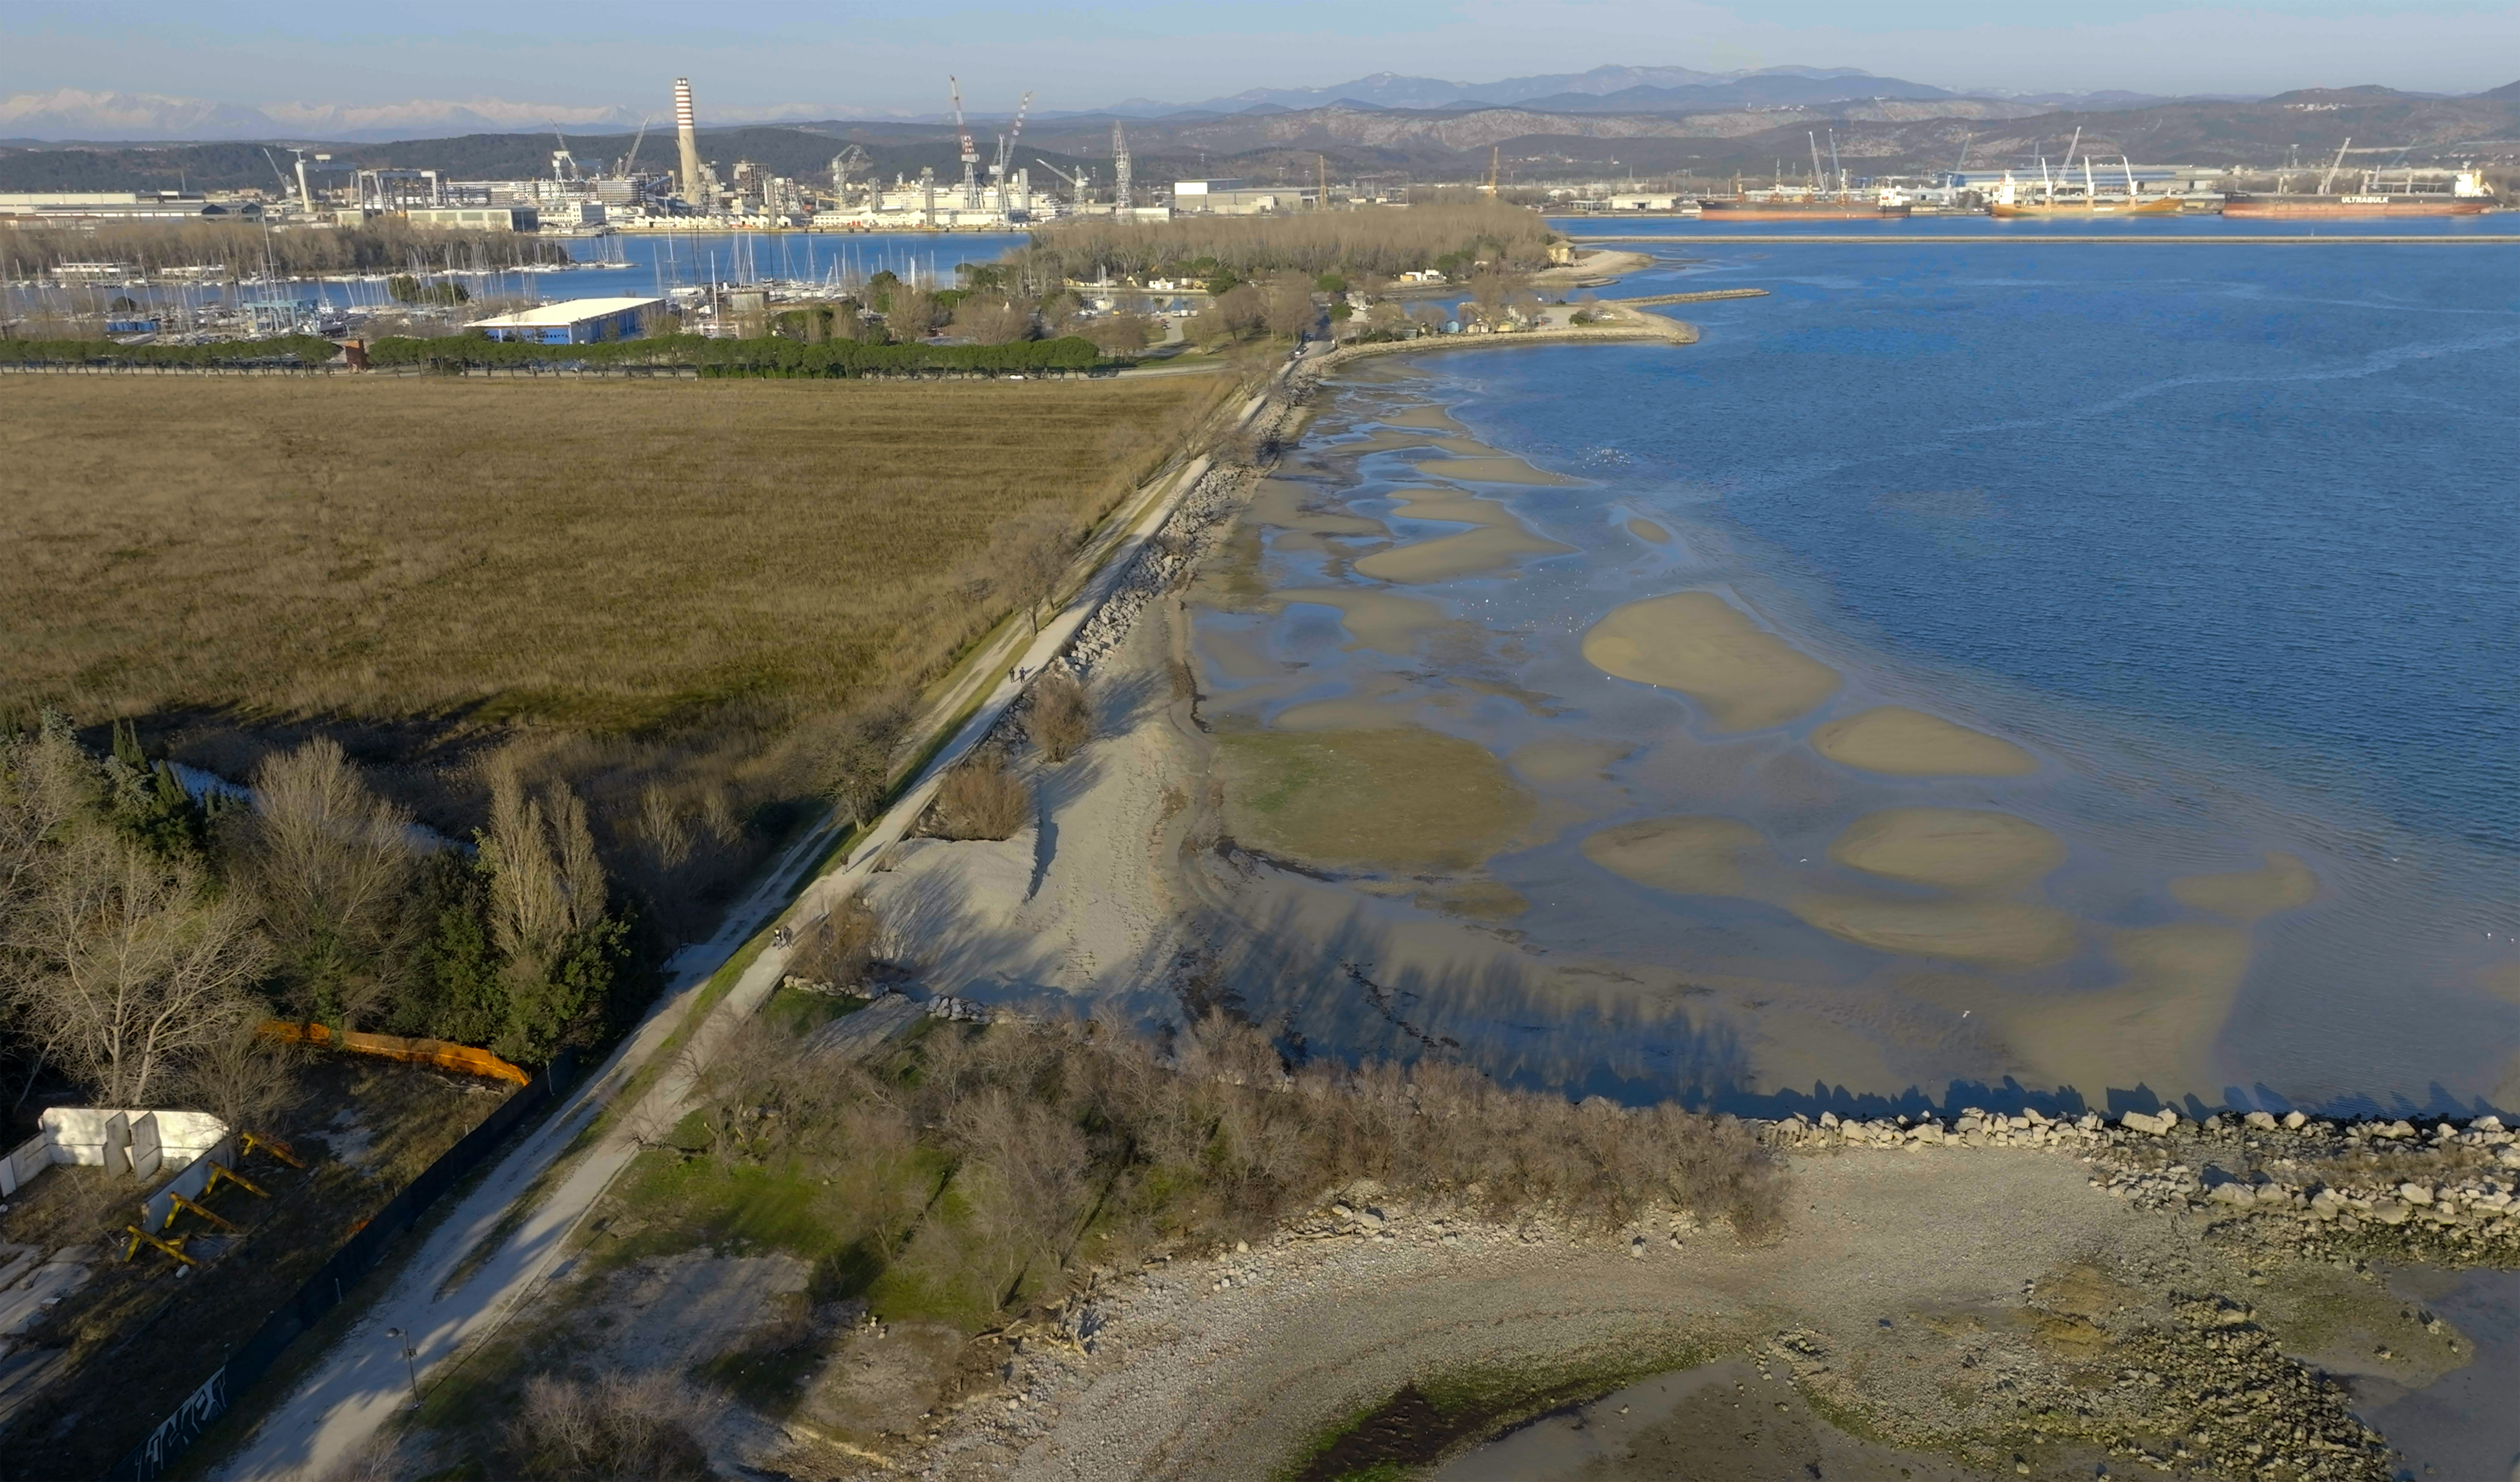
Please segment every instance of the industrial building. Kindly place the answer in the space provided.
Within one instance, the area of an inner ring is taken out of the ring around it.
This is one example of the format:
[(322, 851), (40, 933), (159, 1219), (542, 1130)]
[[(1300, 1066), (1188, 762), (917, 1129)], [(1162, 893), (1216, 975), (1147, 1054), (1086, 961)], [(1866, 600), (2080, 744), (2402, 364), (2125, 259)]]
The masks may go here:
[(1282, 209), (1292, 210), (1310, 207), (1319, 199), (1314, 191), (1290, 188), (1255, 188), (1238, 178), (1175, 181), (1173, 188), (1172, 209), (1179, 214), (1261, 214)]
[(652, 318), (668, 307), (663, 300), (650, 297), (597, 297), (563, 300), (475, 322), (468, 327), (495, 339), (550, 344), (597, 343), (638, 337)]
[(538, 208), (527, 206), (486, 205), (413, 207), (407, 211), (408, 220), (415, 226), (493, 231), (531, 232), (540, 229), (540, 217)]
[(0, 193), (0, 223), (23, 226), (63, 224), (89, 225), (139, 221), (167, 222), (251, 218), (260, 214), (258, 202), (211, 202), (199, 195), (178, 192), (113, 193), (72, 192), (40, 192), (36, 193)]

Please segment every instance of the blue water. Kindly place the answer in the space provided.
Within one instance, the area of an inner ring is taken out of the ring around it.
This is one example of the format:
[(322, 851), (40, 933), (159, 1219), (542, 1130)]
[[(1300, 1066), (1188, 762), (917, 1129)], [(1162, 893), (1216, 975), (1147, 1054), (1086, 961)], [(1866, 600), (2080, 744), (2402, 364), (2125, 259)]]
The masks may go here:
[[(1703, 230), (1677, 234), (1717, 259), (1685, 286), (1769, 288), (1773, 298), (1674, 308), (1707, 331), (1695, 352), (1638, 363), (1607, 396), (1557, 386), (1538, 368), (1503, 419), (1553, 441), (1602, 443), (1718, 494), (1722, 516), (1772, 545), (1793, 571), (1825, 584), (1837, 613), (1890, 648), (1992, 674), (2260, 758), (2425, 832), (2520, 854), (2520, 247), (1715, 246)], [(2102, 224), (2128, 235), (2263, 226), (2184, 221)], [(2015, 225), (1961, 218), (1870, 230), (2002, 232)], [(1681, 425), (1653, 430), (1642, 407), (1687, 405)], [(1612, 292), (1652, 292), (1680, 274), (1642, 274)]]
[[(1476, 643), (1381, 656), (1342, 645), (1329, 608), (1214, 616), (1285, 673), (1287, 700), (1350, 695), (1511, 758), (1540, 741), (1613, 741), (1633, 749), (1595, 780), (1533, 784), (1560, 821), (1549, 838), (1489, 860), (1484, 873), (1531, 902), (1510, 923), (1524, 961), (1472, 973), (1423, 968), (1406, 987), (1424, 1024), (1502, 1075), (1639, 1100), (1670, 1096), (1759, 1111), (1910, 1098), (1965, 1103), (2008, 1076), (2103, 1108), (2157, 1094), (2201, 1105), (2469, 1111), (2520, 1101), (2520, 548), (2510, 450), (2520, 443), (2520, 281), (2510, 245), (2355, 245), (2374, 228), (2335, 223), (2319, 245), (2248, 244), (2262, 229), (2213, 221), (2028, 225), (1960, 220), (1859, 228), (1857, 242), (1738, 240), (1845, 235), (1845, 223), (1777, 232), (1663, 223), (1648, 268), (1606, 294), (1757, 286), (1770, 296), (1669, 308), (1703, 329), (1695, 346), (1482, 347), (1351, 385), (1298, 460), (1324, 497), (1380, 518), (1392, 489), (1453, 475), (1401, 448), (1340, 460), (1340, 439), (1418, 399), (1444, 405), (1478, 439), (1580, 483), (1481, 488), (1567, 553), (1406, 591), (1476, 625)], [(2030, 966), (1976, 966), (1921, 947), (1894, 953), (1823, 929), (1803, 908), (1828, 894), (1906, 899), (1836, 865), (1831, 847), (1858, 818), (1909, 805), (1997, 810), (2029, 820), (2064, 841), (2064, 864), (2005, 888), (2075, 922), (2072, 954)], [(1716, 590), (1844, 677), (1842, 692), (1798, 721), (1746, 736), (1722, 734), (1684, 696), (1607, 678), (1581, 656), (1581, 635), (1625, 603), (1681, 590)], [(1816, 762), (1812, 728), (1879, 703), (1909, 704), (2015, 741), (2041, 763), (2017, 779), (1882, 779)], [(1583, 853), (1588, 835), (1633, 820), (1709, 814), (1750, 824), (1780, 883), (1719, 896), (1637, 884)], [(2303, 861), (2316, 895), (2260, 917), (2217, 915), (2181, 894), (2188, 876), (2254, 870), (2272, 852)], [(1368, 583), (1321, 539), (1269, 537), (1263, 578), (1280, 587)], [(1271, 1002), (1318, 1043), (1368, 1044), (1380, 1030), (1336, 994), (1297, 987)], [(1495, 685), (1546, 703), (1462, 702), (1450, 679)], [(2095, 231), (2191, 241), (2082, 244), (2045, 240)]]

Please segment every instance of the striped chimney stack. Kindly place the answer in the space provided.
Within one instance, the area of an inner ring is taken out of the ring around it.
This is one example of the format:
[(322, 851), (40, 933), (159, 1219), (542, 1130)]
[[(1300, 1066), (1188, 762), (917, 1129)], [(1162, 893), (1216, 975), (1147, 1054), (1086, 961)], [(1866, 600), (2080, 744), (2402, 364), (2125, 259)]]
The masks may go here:
[(705, 211), (710, 203), (703, 200), (699, 161), (696, 138), (696, 114), (691, 86), (687, 78), (677, 78), (673, 86), (674, 111), (680, 150), (681, 187), (684, 200)]

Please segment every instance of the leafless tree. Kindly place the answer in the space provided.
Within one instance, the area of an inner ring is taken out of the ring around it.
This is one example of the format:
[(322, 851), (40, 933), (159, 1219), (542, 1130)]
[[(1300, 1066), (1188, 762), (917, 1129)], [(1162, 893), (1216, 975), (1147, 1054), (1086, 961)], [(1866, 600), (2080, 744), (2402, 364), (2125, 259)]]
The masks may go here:
[(337, 1013), (353, 1025), (364, 1019), (385, 994), (401, 921), (400, 906), (416, 870), (408, 812), (377, 796), (336, 741), (320, 737), (288, 753), (269, 757), (254, 773), (254, 809), (236, 831), (234, 855), (242, 866), (279, 956), (299, 983), (294, 1010), (310, 1015)]
[(568, 939), (603, 918), (608, 889), (582, 801), (564, 786), (553, 785), (539, 800), (527, 796), (514, 768), (502, 767), (493, 774), (490, 827), (481, 842), (482, 859), (490, 874), (490, 918), (493, 939), (516, 982), (546, 981)]
[(250, 909), (233, 893), (207, 898), (196, 866), (159, 858), (100, 829), (73, 832), (23, 925), (33, 961), (15, 985), (18, 1007), (66, 1066), (83, 1079), (101, 1105), (145, 1106), (184, 1062), (259, 1011), (248, 990), (269, 962), (268, 946), (253, 928)]
[(175, 1083), (181, 1098), (232, 1127), (269, 1132), (276, 1118), (298, 1105), (305, 1095), (294, 1049), (262, 1036), (250, 1017), (236, 1020), (223, 1034), (204, 1042), (187, 1062)]
[(1032, 816), (1031, 790), (1008, 769), (1001, 754), (987, 749), (949, 773), (939, 788), (936, 806), (943, 835), (951, 838), (1003, 840), (1014, 834)]
[(525, 1380), (520, 1407), (506, 1427), (507, 1444), (520, 1474), (553, 1482), (624, 1482), (633, 1478), (666, 1482), (702, 1482), (712, 1475), (704, 1451), (691, 1429), (697, 1413), (693, 1397), (673, 1375), (663, 1372), (637, 1374), (612, 1370), (588, 1382), (555, 1374), (537, 1374)]

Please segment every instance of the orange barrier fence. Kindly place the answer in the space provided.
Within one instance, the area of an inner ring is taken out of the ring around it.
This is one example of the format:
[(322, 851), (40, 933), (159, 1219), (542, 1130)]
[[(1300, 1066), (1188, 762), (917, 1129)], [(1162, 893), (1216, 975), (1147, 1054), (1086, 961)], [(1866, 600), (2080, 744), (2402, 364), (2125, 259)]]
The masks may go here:
[(481, 1049), (437, 1041), (351, 1031), (334, 1031), (322, 1023), (267, 1020), (258, 1027), (261, 1035), (286, 1042), (329, 1046), (500, 1080), (522, 1086), (530, 1084), (531, 1078), (523, 1069)]

